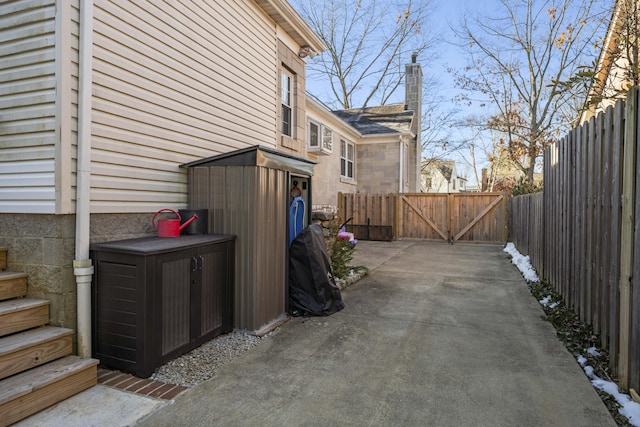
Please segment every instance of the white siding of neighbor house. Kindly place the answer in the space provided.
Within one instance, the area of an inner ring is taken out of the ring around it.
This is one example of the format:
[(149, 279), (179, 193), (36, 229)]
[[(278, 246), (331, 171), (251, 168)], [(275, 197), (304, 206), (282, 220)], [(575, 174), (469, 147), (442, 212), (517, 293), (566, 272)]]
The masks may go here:
[[(0, 177), (0, 212), (15, 213), (60, 213), (70, 209), (71, 172), (72, 158), (70, 141), (73, 137), (74, 124), (69, 109), (59, 103), (60, 98), (75, 103), (75, 96), (73, 92), (73, 62), (77, 62), (77, 46), (73, 33), (77, 34), (77, 12), (70, 6), (71, 2), (59, 0), (59, 5), (53, 0), (21, 0), (0, 4), (0, 39), (4, 41), (0, 49)], [(66, 155), (66, 161), (57, 165), (56, 159)], [(65, 83), (61, 85), (61, 75), (66, 77)], [(61, 139), (66, 142), (66, 146), (60, 144)], [(66, 52), (60, 55), (64, 47)]]
[(92, 152), (92, 212), (146, 212), (164, 205), (179, 206), (187, 203), (186, 171), (179, 168), (182, 163), (258, 144), (275, 147), (276, 127), (276, 25), (251, 1), (235, 0), (164, 2), (99, 1), (95, 1)]

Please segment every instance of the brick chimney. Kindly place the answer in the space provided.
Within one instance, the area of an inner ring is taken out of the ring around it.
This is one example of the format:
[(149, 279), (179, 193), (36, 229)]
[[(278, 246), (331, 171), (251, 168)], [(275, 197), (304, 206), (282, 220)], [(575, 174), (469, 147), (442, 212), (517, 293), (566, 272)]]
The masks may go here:
[(407, 181), (406, 189), (410, 192), (416, 192), (420, 190), (422, 149), (421, 133), (422, 121), (422, 68), (417, 62), (417, 52), (414, 52), (411, 57), (411, 63), (405, 66), (405, 110), (414, 110), (414, 115), (411, 128), (412, 133), (415, 135), (415, 139), (408, 149), (408, 163), (416, 165), (409, 168), (411, 170), (406, 177)]
[(415, 117), (412, 130), (416, 134), (418, 142), (420, 140), (420, 134), (422, 114), (422, 78), (423, 78), (421, 65), (417, 61), (417, 52), (414, 52), (411, 57), (411, 63), (405, 65), (405, 109), (415, 111)]

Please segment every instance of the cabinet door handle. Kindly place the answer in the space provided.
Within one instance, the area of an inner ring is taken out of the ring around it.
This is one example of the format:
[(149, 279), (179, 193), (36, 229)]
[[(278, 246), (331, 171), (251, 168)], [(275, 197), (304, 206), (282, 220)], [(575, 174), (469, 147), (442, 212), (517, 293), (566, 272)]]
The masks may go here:
[(200, 256), (198, 256), (199, 261), (200, 259), (199, 270), (201, 270), (203, 269), (204, 258), (201, 254)]
[(191, 268), (192, 272), (198, 271), (198, 261), (197, 257), (192, 257), (191, 260)]

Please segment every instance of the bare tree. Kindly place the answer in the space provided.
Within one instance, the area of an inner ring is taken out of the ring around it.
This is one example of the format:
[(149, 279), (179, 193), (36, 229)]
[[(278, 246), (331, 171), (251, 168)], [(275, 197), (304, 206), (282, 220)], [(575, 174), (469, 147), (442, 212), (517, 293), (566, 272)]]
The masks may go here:
[(326, 0), (292, 0), (293, 5), (327, 45), (327, 51), (306, 66), (308, 79), (317, 79), (327, 82), (331, 92), (331, 98), (318, 94), (323, 102), (333, 108), (345, 109), (369, 106), (373, 101), (377, 105), (386, 105), (403, 82), (404, 66), (412, 52), (424, 53), (430, 44), (425, 29), (429, 1), (380, 1)]
[(479, 117), (470, 116), (460, 125), (467, 129), (467, 137), (460, 151), (460, 156), (465, 164), (471, 169), (478, 187), (482, 191), (510, 191), (510, 187), (504, 184), (505, 179), (510, 182), (517, 182), (514, 173), (515, 166), (511, 160), (503, 140), (498, 132), (491, 131), (487, 132), (484, 125), (478, 125), (484, 121)]
[[(501, 7), (492, 17), (477, 16), (473, 21), (465, 19), (461, 28), (457, 33), (464, 42), (469, 60), (469, 67), (457, 75), (459, 87), (465, 91), (461, 99), (470, 105), (475, 104), (491, 106), (492, 110), (484, 124), (485, 128), (501, 134), (501, 143), (507, 151), (509, 160), (520, 170), (529, 182), (533, 182), (536, 162), (545, 147), (567, 129), (569, 124), (562, 120), (563, 114), (577, 95), (563, 87), (562, 82), (575, 75), (583, 61), (585, 53), (593, 52), (592, 46), (596, 37), (602, 30), (601, 10), (597, 8), (604, 1), (598, 0), (499, 0)], [(577, 111), (572, 113), (577, 118)]]

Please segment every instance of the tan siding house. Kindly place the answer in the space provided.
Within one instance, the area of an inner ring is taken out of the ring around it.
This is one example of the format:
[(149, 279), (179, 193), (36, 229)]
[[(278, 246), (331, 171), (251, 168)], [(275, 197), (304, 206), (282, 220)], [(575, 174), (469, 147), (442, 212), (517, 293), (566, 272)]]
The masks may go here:
[[(305, 56), (299, 51), (323, 51), (324, 45), (285, 0), (222, 0), (143, 2), (119, 0), (87, 0), (80, 11), (80, 0), (18, 0), (0, 4), (1, 37), (0, 88), (2, 107), (0, 126), (0, 245), (9, 248), (9, 270), (29, 272), (29, 295), (52, 300), (51, 324), (76, 327), (76, 280), (91, 270), (87, 258), (89, 243), (155, 234), (150, 221), (155, 210), (187, 208), (187, 171), (178, 167), (183, 163), (257, 145), (305, 156)], [(286, 72), (289, 118), (282, 117), (283, 76)]]

